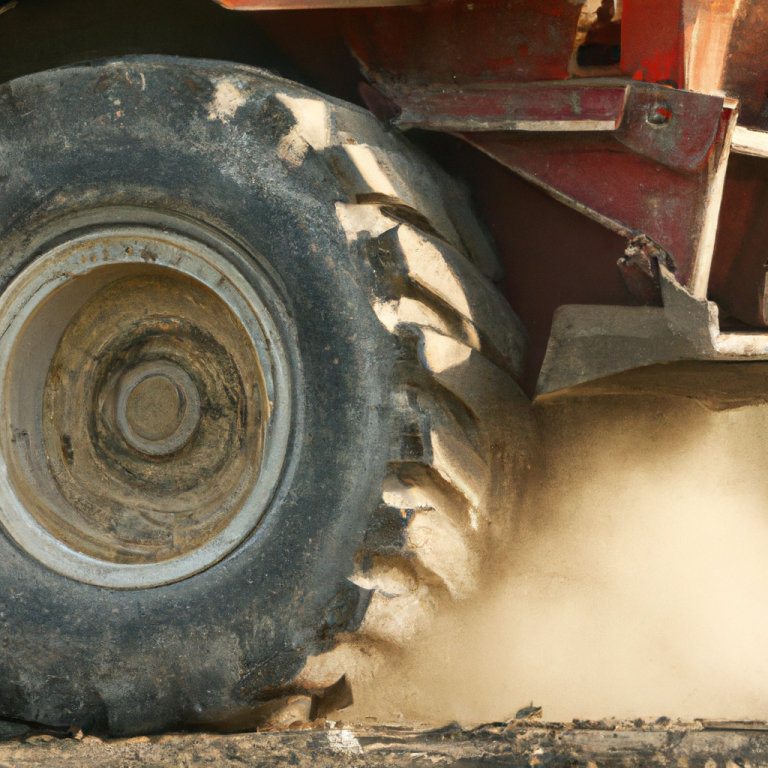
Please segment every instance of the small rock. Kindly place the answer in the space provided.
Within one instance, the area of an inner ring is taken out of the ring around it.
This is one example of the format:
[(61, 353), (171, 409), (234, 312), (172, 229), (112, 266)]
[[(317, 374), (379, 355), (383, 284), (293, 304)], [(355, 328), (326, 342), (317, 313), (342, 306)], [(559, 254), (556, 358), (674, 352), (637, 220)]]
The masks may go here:
[(539, 718), (541, 718), (543, 711), (541, 706), (537, 706), (532, 704), (517, 711), (513, 719), (520, 720)]
[(52, 741), (55, 737), (49, 734), (34, 734), (27, 737), (23, 743), (32, 744), (44, 742), (48, 742)]

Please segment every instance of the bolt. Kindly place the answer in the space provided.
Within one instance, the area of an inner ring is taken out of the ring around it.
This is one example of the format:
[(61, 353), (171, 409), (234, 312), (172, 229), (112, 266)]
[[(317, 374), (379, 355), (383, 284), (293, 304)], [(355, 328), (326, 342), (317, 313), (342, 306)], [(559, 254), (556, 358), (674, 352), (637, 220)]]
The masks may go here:
[(647, 122), (653, 125), (663, 125), (668, 123), (672, 117), (672, 112), (668, 104), (664, 102), (659, 102), (654, 104), (647, 117)]

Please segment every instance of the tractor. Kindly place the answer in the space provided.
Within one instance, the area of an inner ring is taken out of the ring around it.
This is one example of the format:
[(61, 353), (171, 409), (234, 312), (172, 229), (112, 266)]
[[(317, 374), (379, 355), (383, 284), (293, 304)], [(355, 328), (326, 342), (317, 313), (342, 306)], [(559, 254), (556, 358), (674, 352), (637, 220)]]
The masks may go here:
[(537, 433), (529, 404), (585, 395), (661, 393), (696, 399), (716, 410), (766, 402), (768, 346), (764, 228), (768, 171), (768, 67), (761, 49), (768, 8), (758, 0), (225, 0), (111, 0), (10, 0), (0, 9), (0, 717), (118, 737), (183, 729), (236, 730), (317, 720), (351, 703), (356, 680), (385, 672), (389, 650), (406, 644), (448, 603), (470, 597), (481, 580), (485, 551), (510, 531), (504, 515), (523, 495)]

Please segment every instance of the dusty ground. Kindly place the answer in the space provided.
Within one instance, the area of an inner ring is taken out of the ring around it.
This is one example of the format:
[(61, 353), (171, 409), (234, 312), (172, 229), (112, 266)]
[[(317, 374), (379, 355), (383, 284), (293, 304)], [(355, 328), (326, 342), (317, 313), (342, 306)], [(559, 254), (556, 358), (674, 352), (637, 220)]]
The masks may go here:
[(606, 717), (768, 719), (768, 471), (768, 409), (764, 406), (714, 413), (689, 400), (634, 397), (573, 401), (539, 412), (543, 443), (524, 509), (509, 508), (517, 526), (495, 562), (488, 561), (486, 582), (478, 593), (441, 613), (432, 629), (413, 638), (405, 655), (369, 684), (356, 687), (354, 714), (466, 722), (502, 721), (532, 702), (543, 707), (543, 718), (562, 721)]
[(742, 725), (735, 731), (732, 724), (612, 722), (560, 724), (514, 721), (508, 724), (493, 724), (465, 730), (453, 724), (434, 731), (402, 726), (339, 726), (279, 732), (230, 735), (170, 735), (103, 741), (87, 736), (83, 738), (56, 738), (49, 734), (31, 734), (0, 743), (0, 767), (5, 768), (29, 768), (33, 766), (87, 768), (162, 768), (213, 766), (217, 768), (290, 765), (299, 768), (322, 768), (336, 766), (486, 766), (573, 768), (592, 768), (676, 766), (680, 768), (755, 768), (768, 765), (768, 733), (765, 724)]
[[(768, 587), (768, 440), (768, 407), (712, 413), (689, 401), (638, 400), (573, 403), (540, 415), (546, 460), (530, 491), (531, 505), (517, 514), (516, 537), (489, 570), (484, 591), (439, 618), (432, 630), (412, 640), (405, 657), (390, 658), (373, 681), (355, 688), (356, 705), (336, 715), (345, 725), (234, 735), (170, 735), (106, 741), (30, 731), (23, 725), (0, 724), (0, 768), (36, 766), (110, 767), (221, 766), (451, 765), (532, 766), (723, 768), (768, 766), (768, 725), (739, 723), (717, 728), (692, 718), (765, 719), (768, 712), (768, 617), (764, 606)], [(559, 723), (530, 722), (474, 727), (470, 723), (504, 719), (534, 701), (549, 719), (632, 718), (623, 722)], [(434, 728), (454, 719), (465, 725)], [(433, 724), (413, 727), (415, 717)]]

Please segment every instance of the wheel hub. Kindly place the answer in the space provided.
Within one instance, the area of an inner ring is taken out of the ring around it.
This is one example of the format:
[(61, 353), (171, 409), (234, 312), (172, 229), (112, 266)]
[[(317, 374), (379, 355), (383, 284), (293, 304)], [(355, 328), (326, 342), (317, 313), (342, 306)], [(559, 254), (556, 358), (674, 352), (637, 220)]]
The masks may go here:
[(186, 236), (129, 228), (82, 236), (39, 257), (12, 282), (0, 299), (0, 374), (4, 374), (0, 394), (6, 427), (0, 438), (1, 457), (7, 468), (7, 481), (0, 480), (0, 519), (19, 545), (42, 562), (71, 577), (108, 586), (127, 587), (150, 586), (186, 577), (216, 562), (252, 530), (266, 507), (281, 470), (289, 428), (287, 367), (278, 331), (257, 290), (219, 251)]
[(200, 397), (194, 382), (184, 369), (167, 361), (158, 361), (140, 365), (123, 375), (118, 386), (116, 414), (117, 423), (123, 437), (129, 445), (137, 450), (152, 456), (164, 456), (179, 450), (188, 442), (200, 421)]

